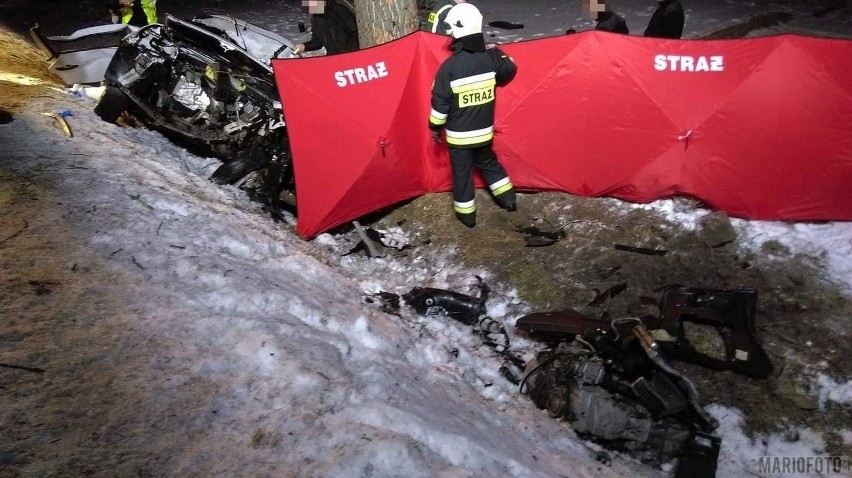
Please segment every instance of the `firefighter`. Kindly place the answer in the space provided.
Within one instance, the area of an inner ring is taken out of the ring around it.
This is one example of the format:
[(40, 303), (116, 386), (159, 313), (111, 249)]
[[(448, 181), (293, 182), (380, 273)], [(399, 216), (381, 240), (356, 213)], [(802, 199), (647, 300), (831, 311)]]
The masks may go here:
[(113, 23), (119, 23), (127, 24), (139, 27), (158, 22), (156, 6), (157, 0), (108, 0), (108, 8), (111, 14)]
[(457, 4), (461, 3), (465, 3), (465, 0), (439, 0), (435, 6), (435, 10), (429, 12), (428, 21), (430, 32), (442, 34), (451, 35), (451, 31), (445, 21), (447, 15), (450, 9)]
[(452, 30), (453, 39), (450, 45), (453, 54), (441, 64), (433, 83), (429, 124), (434, 142), (441, 143), (441, 129), (445, 130), (445, 140), (448, 146), (453, 178), (453, 205), (457, 217), (466, 227), (474, 227), (476, 223), (476, 209), (474, 198), (473, 165), (478, 166), (497, 204), (508, 211), (516, 211), (515, 190), (505, 170), (498, 161), (492, 147), (495, 110), (496, 87), (509, 83), (515, 76), (517, 69), (513, 61), (497, 48), (486, 49), (482, 28), (482, 15), (476, 7), (469, 3), (460, 3), (449, 10), (446, 19)]

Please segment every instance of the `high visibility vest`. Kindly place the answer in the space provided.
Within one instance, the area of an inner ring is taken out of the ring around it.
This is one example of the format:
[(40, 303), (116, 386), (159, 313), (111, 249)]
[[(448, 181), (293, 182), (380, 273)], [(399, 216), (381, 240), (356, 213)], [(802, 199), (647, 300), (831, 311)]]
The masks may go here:
[[(148, 24), (157, 23), (158, 19), (156, 9), (156, 0), (141, 0), (143, 10), (146, 16), (147, 22)], [(129, 23), (132, 17), (133, 13), (132, 7), (125, 7), (121, 12), (121, 22), (125, 24)]]

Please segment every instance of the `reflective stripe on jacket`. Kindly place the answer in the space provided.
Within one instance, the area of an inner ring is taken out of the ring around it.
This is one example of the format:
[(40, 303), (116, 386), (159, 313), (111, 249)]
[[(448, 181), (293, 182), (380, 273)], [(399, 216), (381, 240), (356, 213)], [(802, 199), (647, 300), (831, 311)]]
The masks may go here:
[(477, 40), (465, 42), (472, 48), (459, 49), (440, 66), (433, 84), (429, 125), (431, 129), (446, 129), (446, 143), (451, 147), (464, 148), (478, 147), (493, 141), (496, 87), (504, 85), (513, 79), (517, 70), (513, 61), (496, 47), (485, 51), (482, 34), (476, 34), (462, 39), (478, 36)]

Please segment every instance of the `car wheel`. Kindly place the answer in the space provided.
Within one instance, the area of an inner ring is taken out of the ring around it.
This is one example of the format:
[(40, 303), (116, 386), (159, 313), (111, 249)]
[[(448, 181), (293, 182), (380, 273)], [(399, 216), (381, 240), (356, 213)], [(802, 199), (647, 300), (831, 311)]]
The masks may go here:
[(237, 152), (231, 160), (224, 163), (211, 175), (211, 179), (220, 184), (233, 184), (249, 174), (263, 167), (267, 160), (263, 151), (256, 149)]

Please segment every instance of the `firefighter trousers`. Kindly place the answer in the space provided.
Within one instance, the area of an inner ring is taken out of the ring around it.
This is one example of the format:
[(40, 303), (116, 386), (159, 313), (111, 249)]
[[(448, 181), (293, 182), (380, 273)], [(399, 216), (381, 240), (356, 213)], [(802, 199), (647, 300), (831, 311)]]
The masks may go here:
[(473, 167), (475, 166), (479, 169), (495, 200), (500, 207), (509, 210), (514, 210), (516, 203), (514, 188), (505, 170), (498, 161), (490, 143), (483, 146), (463, 149), (450, 147), (449, 152), (452, 170), (454, 210), (461, 221), (471, 227), (475, 222), (475, 215), (476, 209), (474, 199), (475, 193), (473, 175)]

